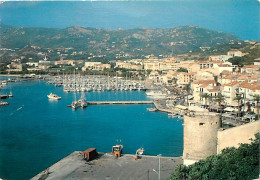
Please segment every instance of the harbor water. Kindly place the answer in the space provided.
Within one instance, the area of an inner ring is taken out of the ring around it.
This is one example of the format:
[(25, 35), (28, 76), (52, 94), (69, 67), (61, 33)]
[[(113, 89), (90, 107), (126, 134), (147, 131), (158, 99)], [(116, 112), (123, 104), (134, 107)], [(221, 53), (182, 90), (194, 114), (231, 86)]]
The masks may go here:
[[(67, 107), (74, 99), (74, 93), (65, 93), (61, 87), (54, 87), (54, 85), (48, 85), (43, 81), (23, 81), (19, 82), (12, 82), (2, 88), (1, 94), (8, 94), (11, 90), (14, 97), (4, 100), (11, 103), (7, 106), (0, 107), (0, 178), (12, 179), (13, 180), (29, 179), (67, 155), (77, 150), (84, 150), (91, 147), (96, 147), (98, 152), (111, 152), (112, 145), (117, 144), (117, 140), (124, 145), (123, 153), (134, 154), (138, 148), (143, 147), (145, 150), (145, 154), (152, 155), (162, 154), (162, 156), (181, 156), (183, 149), (183, 130), (182, 121), (178, 119), (168, 118), (167, 113), (155, 112), (149, 112), (146, 108), (153, 107), (153, 105), (97, 105), (89, 106), (85, 109), (78, 109), (75, 111)], [(146, 100), (152, 100), (146, 96), (145, 91), (106, 91), (102, 92), (86, 92), (85, 94), (87, 101)], [(46, 96), (52, 92), (62, 97), (61, 101), (50, 101)], [(76, 96), (80, 98), (80, 92)]]

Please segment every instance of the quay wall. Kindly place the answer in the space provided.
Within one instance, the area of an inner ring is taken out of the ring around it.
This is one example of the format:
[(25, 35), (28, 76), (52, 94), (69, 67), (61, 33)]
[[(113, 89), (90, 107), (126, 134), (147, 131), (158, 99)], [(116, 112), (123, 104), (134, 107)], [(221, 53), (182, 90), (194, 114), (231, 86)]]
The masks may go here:
[(249, 143), (251, 142), (250, 138), (254, 139), (256, 137), (254, 136), (260, 129), (260, 121), (256, 121), (254, 122), (242, 125), (224, 130), (221, 130), (221, 128), (218, 132), (218, 145), (217, 151), (218, 155), (224, 148), (233, 146), (237, 148), (241, 143)]
[(217, 140), (218, 130), (220, 127), (220, 118), (217, 114), (213, 113), (206, 113), (204, 114), (197, 115), (194, 117), (184, 116), (184, 135), (183, 133), (184, 145), (183, 154), (184, 164), (187, 165), (191, 164), (201, 159), (205, 159), (207, 157), (211, 155), (216, 155), (217, 153)]

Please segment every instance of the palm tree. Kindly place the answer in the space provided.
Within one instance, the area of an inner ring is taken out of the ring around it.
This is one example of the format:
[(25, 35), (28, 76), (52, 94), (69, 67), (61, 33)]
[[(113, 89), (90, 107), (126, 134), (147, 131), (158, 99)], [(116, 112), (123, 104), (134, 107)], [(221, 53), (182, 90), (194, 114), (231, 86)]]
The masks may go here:
[(238, 103), (238, 113), (240, 116), (240, 102), (243, 98), (239, 93), (233, 100), (237, 101)]
[(186, 99), (187, 97), (186, 105), (188, 105), (188, 98), (191, 88), (191, 84), (189, 83), (190, 84), (186, 84), (183, 89), (184, 90), (186, 91)]
[(217, 93), (219, 94), (217, 95), (215, 101), (216, 99), (216, 103), (217, 101), (220, 108), (221, 104), (225, 99), (225, 98), (221, 93)]
[(255, 95), (254, 98), (255, 103), (256, 101), (257, 113), (257, 119), (259, 119), (259, 108), (260, 96), (259, 95)]
[[(216, 100), (217, 103), (218, 101), (219, 110), (221, 106), (221, 104), (225, 99), (225, 97), (220, 93), (219, 92), (215, 100)], [(222, 127), (222, 122), (223, 118), (222, 114), (223, 116), (223, 109), (221, 109), (220, 114), (220, 124), (221, 122), (220, 127)]]

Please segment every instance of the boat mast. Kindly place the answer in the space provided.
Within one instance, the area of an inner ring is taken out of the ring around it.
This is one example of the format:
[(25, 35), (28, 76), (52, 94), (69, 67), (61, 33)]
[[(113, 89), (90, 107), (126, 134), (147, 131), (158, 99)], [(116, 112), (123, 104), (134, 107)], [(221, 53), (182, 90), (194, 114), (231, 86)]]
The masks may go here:
[(117, 70), (116, 73), (116, 89), (118, 89), (118, 83)]
[(74, 99), (76, 103), (76, 69), (74, 69)]

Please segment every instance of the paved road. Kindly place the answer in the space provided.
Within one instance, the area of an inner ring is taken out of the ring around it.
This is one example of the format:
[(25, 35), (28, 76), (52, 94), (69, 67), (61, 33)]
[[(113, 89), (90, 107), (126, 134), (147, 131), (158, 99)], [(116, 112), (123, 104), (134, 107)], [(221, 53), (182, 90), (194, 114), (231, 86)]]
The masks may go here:
[[(109, 157), (104, 155), (97, 159), (92, 161), (88, 162), (82, 159), (81, 152), (76, 151), (39, 174), (31, 180), (55, 180), (70, 180), (74, 179), (81, 180), (81, 179), (88, 180), (114, 180), (118, 179), (127, 180), (158, 180), (158, 174), (152, 170), (155, 169), (158, 173), (158, 157), (154, 156), (143, 156), (142, 159), (134, 160), (134, 155), (125, 155), (117, 159), (113, 157)], [(161, 165), (161, 179), (166, 179), (174, 171), (174, 167), (179, 164), (182, 164), (182, 159), (179, 157), (160, 157)]]

